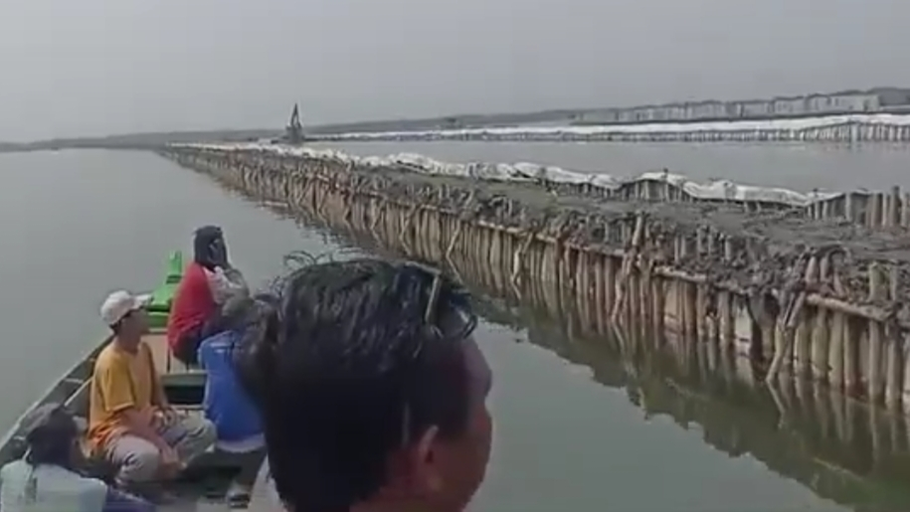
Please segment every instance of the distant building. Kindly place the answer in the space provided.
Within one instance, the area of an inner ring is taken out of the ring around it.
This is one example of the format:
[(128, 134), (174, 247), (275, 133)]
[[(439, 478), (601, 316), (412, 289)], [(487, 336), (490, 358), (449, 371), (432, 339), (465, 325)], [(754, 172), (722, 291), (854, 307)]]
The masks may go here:
[(765, 100), (719, 101), (713, 100), (694, 102), (686, 102), (623, 108), (600, 109), (587, 114), (582, 122), (586, 124), (608, 124), (662, 122), (711, 121), (758, 119), (781, 117), (792, 117), (881, 112), (902, 107), (910, 108), (910, 89), (882, 87), (864, 91), (852, 90), (826, 94), (813, 94), (804, 96), (780, 97)]

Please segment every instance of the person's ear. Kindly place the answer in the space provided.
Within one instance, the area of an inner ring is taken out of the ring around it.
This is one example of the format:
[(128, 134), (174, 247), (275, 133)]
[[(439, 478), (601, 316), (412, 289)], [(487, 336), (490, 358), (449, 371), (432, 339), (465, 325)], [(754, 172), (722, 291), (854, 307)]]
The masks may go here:
[(439, 470), (439, 445), (438, 428), (432, 426), (420, 436), (417, 441), (395, 451), (389, 461), (387, 483), (384, 489), (380, 492), (388, 496), (410, 496), (437, 492), (443, 485), (442, 475)]
[(417, 441), (411, 451), (412, 456), (411, 465), (416, 485), (424, 491), (431, 492), (438, 492), (443, 487), (443, 481), (439, 466), (439, 430), (437, 426), (432, 426), (424, 432)]

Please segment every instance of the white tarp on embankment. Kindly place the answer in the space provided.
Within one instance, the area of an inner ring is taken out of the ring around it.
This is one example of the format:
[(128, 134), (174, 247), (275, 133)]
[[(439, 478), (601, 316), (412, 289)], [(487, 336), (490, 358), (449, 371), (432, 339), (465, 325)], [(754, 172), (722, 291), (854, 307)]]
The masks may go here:
[(513, 136), (522, 135), (535, 136), (569, 134), (576, 135), (673, 133), (718, 132), (799, 131), (833, 127), (854, 124), (865, 125), (910, 126), (910, 115), (886, 114), (850, 114), (831, 116), (766, 120), (666, 123), (628, 124), (577, 126), (539, 126), (455, 129), (447, 130), (371, 132), (355, 132), (328, 136), (334, 140), (356, 139), (358, 140), (408, 138), (449, 138), (489, 136)]
[(633, 178), (618, 178), (605, 174), (590, 173), (567, 170), (554, 166), (546, 166), (530, 163), (453, 163), (441, 162), (419, 154), (406, 153), (384, 156), (359, 157), (330, 149), (318, 149), (274, 144), (241, 143), (237, 144), (172, 144), (178, 147), (225, 151), (263, 151), (282, 155), (334, 160), (366, 167), (406, 166), (415, 172), (427, 174), (469, 177), (482, 180), (509, 181), (541, 181), (576, 185), (589, 184), (595, 187), (614, 189), (638, 181), (665, 181), (681, 188), (693, 197), (704, 200), (758, 201), (804, 207), (814, 201), (822, 200), (841, 195), (841, 193), (814, 192), (807, 194), (780, 188), (770, 188), (736, 184), (727, 180), (718, 180), (703, 184), (692, 181), (684, 176), (662, 171), (647, 172)]

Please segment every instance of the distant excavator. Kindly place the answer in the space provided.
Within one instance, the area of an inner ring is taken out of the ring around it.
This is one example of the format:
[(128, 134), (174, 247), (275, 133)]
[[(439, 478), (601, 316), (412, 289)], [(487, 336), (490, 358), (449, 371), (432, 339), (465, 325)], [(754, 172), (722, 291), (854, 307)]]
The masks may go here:
[(298, 104), (295, 103), (290, 119), (289, 123), (285, 129), (285, 135), (280, 138), (278, 142), (294, 145), (298, 145), (304, 143), (306, 139), (303, 131), (303, 127), (300, 120)]

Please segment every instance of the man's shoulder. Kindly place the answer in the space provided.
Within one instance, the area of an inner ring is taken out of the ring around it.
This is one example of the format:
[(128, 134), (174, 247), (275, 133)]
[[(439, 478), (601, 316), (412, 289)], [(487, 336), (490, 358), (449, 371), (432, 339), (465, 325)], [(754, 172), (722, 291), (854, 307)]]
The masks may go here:
[(207, 346), (215, 348), (224, 345), (228, 345), (233, 344), (240, 336), (240, 332), (230, 329), (221, 331), (202, 340), (201, 345)]
[(197, 262), (193, 261), (186, 268), (180, 284), (191, 284), (204, 283), (207, 276), (207, 269)]
[(98, 354), (95, 361), (94, 366), (96, 370), (101, 369), (106, 369), (123, 361), (122, 354), (116, 348), (113, 341), (109, 341), (106, 345)]
[(152, 350), (148, 342), (143, 339), (143, 340), (139, 342), (138, 348), (139, 352), (141, 352), (143, 356), (151, 356), (152, 354)]
[(226, 330), (213, 335), (206, 338), (201, 341), (198, 350), (199, 358), (208, 360), (216, 354), (221, 353), (232, 348), (239, 335), (236, 331)]
[(175, 302), (179, 298), (185, 296), (185, 291), (202, 286), (207, 286), (207, 277), (202, 266), (195, 262), (190, 262), (186, 267), (177, 288), (179, 289), (176, 297), (175, 295)]
[(62, 467), (51, 465), (41, 465), (34, 468), (24, 460), (20, 459), (5, 464), (0, 470), (0, 478), (8, 484), (26, 478), (28, 474), (33, 474), (42, 481), (53, 486), (64, 485), (70, 488), (76, 487), (88, 491), (107, 491), (107, 485), (101, 480), (87, 477)]
[(9, 480), (10, 478), (14, 478), (18, 475), (24, 473), (27, 468), (28, 470), (28, 465), (23, 459), (19, 459), (7, 463), (0, 467), (0, 480)]
[(66, 482), (71, 486), (86, 491), (102, 492), (107, 490), (107, 485), (99, 479), (89, 477), (59, 466), (44, 465), (40, 466), (43, 471), (42, 477), (62, 483)]
[(82, 487), (88, 491), (105, 495), (109, 489), (108, 485), (103, 481), (97, 478), (88, 477), (74, 473), (74, 477), (78, 479)]
[[(95, 372), (108, 370), (115, 368), (122, 368), (130, 365), (130, 362), (134, 357), (115, 346), (113, 341), (107, 344), (99, 353), (95, 361), (94, 366)], [(138, 351), (136, 355), (142, 356), (142, 360), (150, 359), (152, 354), (151, 349), (145, 341), (141, 341), (138, 346)]]

